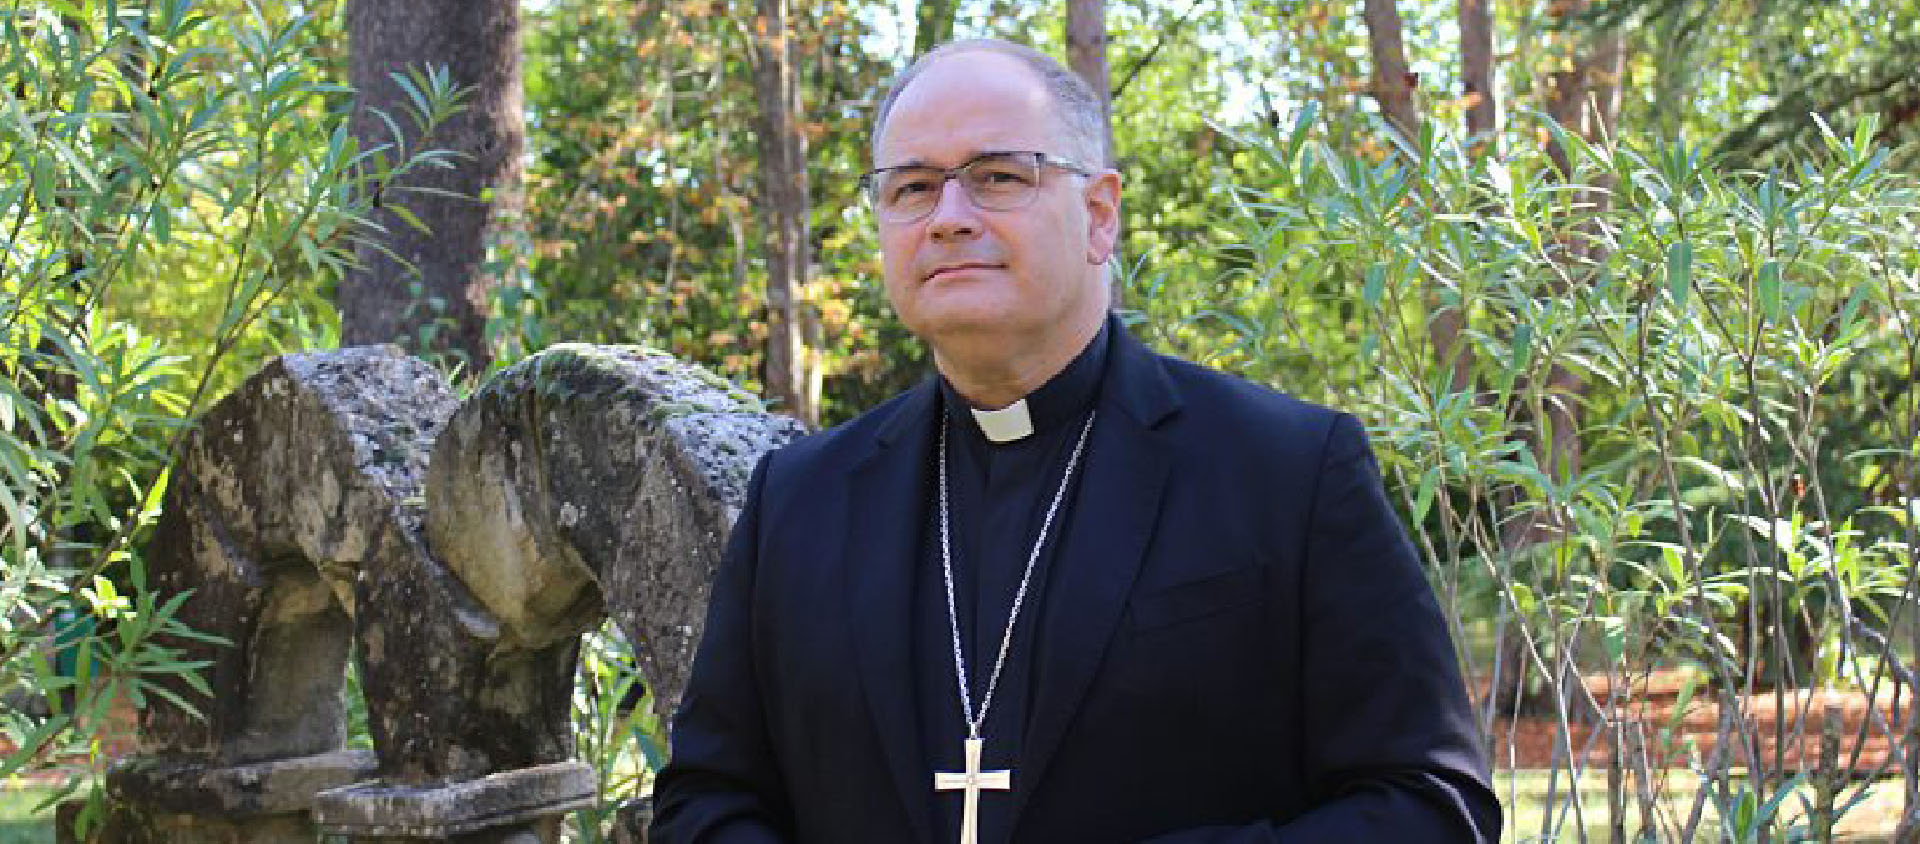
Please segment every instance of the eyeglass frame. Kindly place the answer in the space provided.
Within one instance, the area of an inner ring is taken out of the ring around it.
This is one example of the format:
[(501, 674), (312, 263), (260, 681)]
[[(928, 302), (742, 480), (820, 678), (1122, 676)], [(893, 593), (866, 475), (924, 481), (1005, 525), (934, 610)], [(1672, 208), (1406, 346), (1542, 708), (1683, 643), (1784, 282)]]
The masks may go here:
[[(872, 169), (860, 175), (858, 185), (868, 206), (882, 222), (905, 224), (917, 222), (931, 215), (939, 204), (938, 198), (923, 212), (915, 216), (889, 220), (880, 210), (873, 194), (879, 177), (891, 172), (906, 170), (922, 170), (939, 173), (941, 177), (939, 184), (942, 192), (947, 181), (958, 181), (967, 200), (977, 208), (992, 211), (1012, 211), (1028, 207), (1039, 194), (1038, 175), (1043, 168), (1052, 167), (1074, 175), (1090, 178), (1097, 176), (1098, 172), (1067, 158), (1040, 151), (1016, 150), (990, 150), (975, 155), (958, 165), (946, 168), (925, 164), (906, 164)], [(1008, 156), (1033, 156), (1036, 179), (1035, 187), (1025, 203), (1004, 208), (991, 209), (981, 205), (967, 186), (967, 182), (959, 178), (961, 173), (985, 160)]]

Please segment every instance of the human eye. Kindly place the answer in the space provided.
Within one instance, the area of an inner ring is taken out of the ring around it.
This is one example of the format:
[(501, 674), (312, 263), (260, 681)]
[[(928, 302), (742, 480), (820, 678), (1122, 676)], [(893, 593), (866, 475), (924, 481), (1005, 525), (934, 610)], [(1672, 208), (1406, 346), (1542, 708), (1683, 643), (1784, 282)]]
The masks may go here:
[(1032, 163), (1008, 156), (994, 156), (977, 159), (969, 169), (968, 178), (979, 187), (1004, 189), (1028, 187), (1035, 183), (1035, 174)]
[(915, 197), (932, 191), (939, 176), (929, 168), (911, 168), (891, 171), (883, 181), (883, 196), (892, 202), (908, 201)]

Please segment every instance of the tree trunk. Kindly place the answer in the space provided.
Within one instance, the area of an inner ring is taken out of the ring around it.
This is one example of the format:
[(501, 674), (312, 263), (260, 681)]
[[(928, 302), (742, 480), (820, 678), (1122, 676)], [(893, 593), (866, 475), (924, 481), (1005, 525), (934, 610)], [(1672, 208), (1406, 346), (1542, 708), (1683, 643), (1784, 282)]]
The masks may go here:
[[(1104, 0), (1068, 0), (1066, 31), (1066, 41), (1069, 64), (1072, 70), (1083, 79), (1100, 102), (1103, 124), (1099, 166), (1115, 167), (1117, 160), (1112, 129), (1112, 85), (1107, 58), (1107, 35)], [(1118, 273), (1113, 271), (1120, 264), (1120, 240), (1116, 239), (1115, 252), (1108, 257), (1110, 296), (1110, 308), (1122, 307), (1125, 291)]]
[(809, 191), (806, 168), (807, 140), (804, 131), (797, 70), (788, 28), (788, 0), (758, 0), (754, 39), (754, 76), (759, 109), (759, 143), (763, 217), (768, 236), (766, 295), (768, 310), (768, 336), (765, 366), (767, 392), (779, 403), (778, 409), (810, 426), (818, 426), (819, 379), (812, 375), (805, 339), (807, 319), (804, 293), (810, 259), (807, 217)]
[[(1461, 35), (1461, 53), (1463, 96), (1467, 99), (1466, 126), (1472, 140), (1469, 149), (1474, 156), (1481, 156), (1492, 150), (1497, 114), (1492, 72), (1493, 64), (1493, 33), (1490, 0), (1458, 0), (1457, 14)], [(1429, 339), (1440, 365), (1451, 370), (1450, 385), (1457, 392), (1472, 387), (1472, 359), (1470, 350), (1458, 344), (1459, 336), (1466, 327), (1465, 303), (1441, 300), (1432, 303), (1433, 314), (1429, 324)]]
[(914, 55), (923, 56), (934, 47), (952, 39), (957, 0), (920, 0), (917, 6)]
[(1100, 101), (1105, 128), (1101, 164), (1112, 167), (1114, 160), (1114, 147), (1111, 125), (1111, 83), (1107, 59), (1107, 35), (1104, 0), (1068, 0), (1066, 34), (1067, 52), (1071, 69), (1082, 78)]
[[(1617, 30), (1571, 36), (1569, 69), (1552, 74), (1546, 110), (1569, 133), (1597, 142), (1611, 127), (1618, 111), (1618, 80), (1624, 57)], [(1512, 409), (1515, 428), (1520, 430), (1539, 467), (1557, 483), (1563, 483), (1579, 473), (1582, 459), (1580, 435), (1585, 384), (1578, 373), (1553, 361), (1545, 372), (1537, 408), (1525, 405)], [(1581, 285), (1604, 254), (1591, 219), (1606, 210), (1610, 195), (1604, 182), (1581, 187), (1574, 218), (1556, 222), (1559, 232), (1556, 259), (1566, 266), (1562, 277)], [(1502, 533), (1503, 546), (1512, 553), (1538, 543), (1559, 540), (1569, 529), (1566, 513), (1542, 509), (1507, 521)], [(1563, 180), (1574, 178), (1573, 164), (1566, 149), (1551, 139), (1547, 150)], [(1586, 8), (1588, 0), (1570, 0), (1554, 7), (1556, 15), (1573, 15)], [(1584, 695), (1576, 688), (1559, 688), (1562, 699), (1577, 704)], [(1521, 697), (1524, 709), (1533, 710), (1550, 699)], [(1569, 291), (1558, 285), (1548, 295), (1565, 296)], [(1569, 706), (1571, 711), (1593, 712), (1583, 707)]]
[[(1568, 132), (1595, 143), (1611, 132), (1619, 105), (1619, 78), (1624, 66), (1624, 51), (1618, 30), (1609, 30), (1575, 37), (1575, 54), (1567, 70), (1553, 73), (1546, 110)], [(1531, 443), (1539, 465), (1558, 482), (1578, 473), (1581, 459), (1578, 437), (1584, 385), (1578, 374), (1556, 364), (1549, 370), (1543, 404), (1546, 418), (1536, 425)], [(1580, 284), (1589, 269), (1603, 257), (1603, 247), (1587, 223), (1578, 219), (1564, 229), (1558, 253), (1569, 266), (1565, 276)], [(1522, 545), (1559, 534), (1559, 516), (1541, 513), (1518, 524), (1509, 544)], [(1611, 184), (1599, 183), (1580, 189), (1579, 216), (1589, 219), (1608, 210)], [(1566, 150), (1556, 141), (1550, 140), (1548, 151), (1563, 178), (1574, 178), (1574, 166)], [(1559, 15), (1573, 15), (1587, 8), (1588, 0), (1572, 0), (1556, 8)]]
[(1474, 146), (1477, 152), (1491, 143), (1491, 133), (1496, 130), (1497, 101), (1493, 80), (1493, 23), (1490, 0), (1458, 0), (1457, 15), (1461, 38), (1463, 96), (1467, 98), (1466, 127), (1470, 135), (1477, 139)]
[[(384, 228), (356, 250), (359, 264), (342, 282), (337, 295), (345, 345), (394, 342), (416, 353), (450, 353), (464, 358), (469, 372), (482, 372), (491, 358), (484, 334), (489, 292), (494, 284), (484, 265), (489, 240), (519, 221), (521, 160), (524, 137), (518, 7), (514, 0), (351, 0), (347, 7), (351, 83), (357, 92), (349, 128), (364, 150), (388, 145), (387, 160), (399, 158), (398, 146), (378, 112), (387, 113), (405, 134), (404, 149), (410, 152), (428, 145), (460, 154), (452, 169), (421, 168), (382, 188), (376, 222)], [(463, 108), (430, 138), (418, 138), (407, 95), (391, 76), (427, 66), (445, 66), (454, 86), (468, 89)], [(423, 233), (390, 209), (396, 204), (407, 209), (429, 229)], [(398, 191), (402, 186), (445, 191), (451, 196)]]
[[(1547, 113), (1567, 131), (1592, 142), (1611, 135), (1620, 103), (1620, 78), (1624, 71), (1624, 47), (1618, 30), (1608, 30), (1573, 39), (1575, 54), (1563, 69), (1550, 74)], [(1564, 177), (1572, 177), (1571, 163), (1566, 151), (1556, 142), (1549, 141), (1549, 154)], [(1590, 0), (1569, 0), (1555, 7), (1557, 16), (1570, 16), (1586, 10)]]
[(1383, 113), (1401, 136), (1410, 142), (1416, 142), (1419, 136), (1419, 117), (1413, 101), (1413, 92), (1417, 85), (1417, 77), (1412, 73), (1406, 56), (1402, 35), (1402, 21), (1395, 0), (1364, 0), (1363, 18), (1367, 28), (1373, 71), (1371, 90)]
[[(1575, 121), (1569, 125), (1591, 144), (1601, 142), (1612, 134), (1620, 102), (1619, 78), (1624, 68), (1624, 51), (1618, 30), (1595, 33), (1586, 40), (1584, 53), (1574, 64), (1579, 78), (1568, 83), (1567, 91), (1580, 97), (1575, 103), (1551, 102), (1550, 109), (1557, 116), (1568, 113)], [(1581, 459), (1578, 437), (1584, 386), (1579, 375), (1555, 365), (1548, 381), (1552, 400), (1547, 407), (1551, 425), (1549, 447), (1540, 464), (1558, 481), (1578, 473)], [(1566, 277), (1582, 281), (1586, 272), (1604, 258), (1605, 249), (1592, 226), (1584, 221), (1577, 225), (1564, 253), (1575, 265)], [(1583, 208), (1581, 213), (1589, 219), (1608, 211), (1612, 194), (1611, 177), (1601, 176), (1601, 182), (1585, 186), (1580, 192)], [(1571, 178), (1572, 171), (1564, 150), (1555, 145), (1562, 173)], [(1575, 6), (1583, 8), (1586, 0), (1578, 0)]]

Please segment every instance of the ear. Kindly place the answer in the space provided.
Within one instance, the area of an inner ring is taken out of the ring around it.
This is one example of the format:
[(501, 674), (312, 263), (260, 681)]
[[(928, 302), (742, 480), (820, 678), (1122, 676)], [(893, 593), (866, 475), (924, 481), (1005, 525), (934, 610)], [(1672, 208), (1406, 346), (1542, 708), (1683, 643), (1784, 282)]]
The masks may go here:
[(1114, 252), (1120, 228), (1120, 203), (1121, 177), (1117, 171), (1106, 169), (1089, 178), (1085, 196), (1086, 209), (1088, 213), (1088, 234), (1086, 258), (1089, 264), (1104, 264)]

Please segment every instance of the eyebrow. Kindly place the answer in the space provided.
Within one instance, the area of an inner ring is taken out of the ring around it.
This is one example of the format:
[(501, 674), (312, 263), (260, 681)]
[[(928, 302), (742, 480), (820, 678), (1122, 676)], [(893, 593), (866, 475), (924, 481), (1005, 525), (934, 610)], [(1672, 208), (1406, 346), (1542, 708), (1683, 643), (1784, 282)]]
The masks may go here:
[[(961, 166), (986, 156), (1003, 155), (1031, 151), (1004, 149), (989, 149), (979, 151), (967, 157), (957, 166)], [(936, 165), (929, 163), (924, 158), (914, 157), (900, 163), (873, 168), (877, 170), (891, 169), (901, 167), (925, 167), (941, 169)]]

